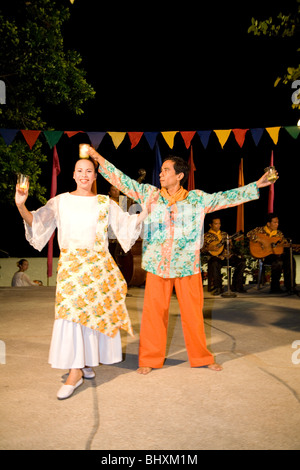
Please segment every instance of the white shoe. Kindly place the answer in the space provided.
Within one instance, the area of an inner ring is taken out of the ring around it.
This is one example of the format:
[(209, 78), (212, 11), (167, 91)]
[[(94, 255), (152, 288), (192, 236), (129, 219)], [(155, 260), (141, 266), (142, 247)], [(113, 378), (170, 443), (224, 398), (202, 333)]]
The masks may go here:
[(76, 388), (77, 388), (83, 383), (83, 379), (82, 378), (74, 385), (76, 386), (68, 385), (63, 385), (59, 390), (57, 394), (57, 398), (60, 400), (66, 399), (70, 397), (72, 395)]
[(91, 379), (95, 378), (95, 373), (92, 368), (86, 367), (82, 369), (83, 375), (84, 378), (87, 379)]

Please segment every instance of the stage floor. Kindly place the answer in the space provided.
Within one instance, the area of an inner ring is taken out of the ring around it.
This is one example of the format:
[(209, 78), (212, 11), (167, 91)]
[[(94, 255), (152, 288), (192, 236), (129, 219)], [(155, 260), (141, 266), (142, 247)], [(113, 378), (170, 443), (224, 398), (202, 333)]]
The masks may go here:
[(68, 371), (53, 370), (47, 362), (54, 315), (55, 287), (0, 288), (0, 363), (0, 400), (1, 429), (0, 434), (0, 449), (139, 450), (146, 450), (259, 449), (300, 449), (300, 296), (287, 294), (269, 295), (267, 286), (259, 291), (254, 287), (248, 286), (248, 293), (232, 298), (215, 297), (205, 293), (204, 314), (208, 345), (224, 369), (221, 373), (204, 368), (189, 368), (176, 296), (172, 295), (165, 367), (146, 376), (137, 375), (139, 331), (144, 293), (144, 288), (130, 288), (127, 304), (134, 328), (135, 339), (122, 333), (124, 362), (111, 366), (96, 367), (96, 378), (85, 382), (69, 400), (57, 401), (56, 394)]

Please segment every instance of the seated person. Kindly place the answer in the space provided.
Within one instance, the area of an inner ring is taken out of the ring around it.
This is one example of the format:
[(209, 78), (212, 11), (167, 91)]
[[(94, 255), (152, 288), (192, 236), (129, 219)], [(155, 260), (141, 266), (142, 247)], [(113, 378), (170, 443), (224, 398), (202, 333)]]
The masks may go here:
[(257, 227), (247, 233), (250, 243), (250, 251), (255, 257), (260, 258), (267, 264), (271, 265), (271, 293), (277, 293), (281, 292), (280, 285), (280, 277), (283, 270), (284, 276), (284, 284), (288, 292), (295, 287), (295, 260), (293, 257), (293, 286), (291, 280), (290, 257), (289, 250), (284, 250), (284, 245), (289, 245), (282, 232), (278, 230), (279, 222), (278, 216), (274, 213), (270, 213), (267, 218), (267, 222), (265, 226), (261, 227)]
[(28, 269), (29, 265), (28, 261), (26, 259), (22, 259), (16, 263), (19, 269), (13, 276), (11, 286), (14, 287), (35, 286), (43, 285), (41, 281), (34, 280), (36, 281), (31, 281), (29, 277), (24, 272)]
[[(227, 251), (226, 245), (227, 233), (220, 230), (221, 228), (221, 222), (220, 217), (214, 216), (211, 219), (210, 228), (204, 235), (204, 244), (201, 251), (208, 256), (208, 291), (214, 290), (212, 295), (218, 295), (223, 292), (222, 281), (221, 268), (227, 265), (226, 251)], [(240, 255), (235, 254), (232, 252), (232, 248), (230, 245), (229, 260), (229, 264), (235, 268), (234, 271), (232, 283), (232, 291), (241, 292), (245, 293), (243, 285), (243, 276), (246, 263), (244, 258)]]

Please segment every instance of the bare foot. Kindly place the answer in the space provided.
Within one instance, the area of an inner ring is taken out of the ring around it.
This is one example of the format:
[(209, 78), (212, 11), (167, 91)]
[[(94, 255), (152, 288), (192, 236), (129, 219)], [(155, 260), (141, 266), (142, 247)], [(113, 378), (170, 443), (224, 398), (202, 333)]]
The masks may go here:
[(140, 367), (137, 369), (137, 373), (141, 374), (142, 375), (146, 375), (152, 371), (152, 368), (150, 367)]
[(207, 366), (208, 368), (212, 370), (219, 371), (223, 370), (223, 367), (220, 365), (216, 363), (212, 364), (211, 364)]
[(71, 369), (69, 373), (69, 375), (65, 383), (65, 385), (70, 385), (75, 386), (78, 381), (82, 378), (83, 374), (81, 370), (82, 369)]

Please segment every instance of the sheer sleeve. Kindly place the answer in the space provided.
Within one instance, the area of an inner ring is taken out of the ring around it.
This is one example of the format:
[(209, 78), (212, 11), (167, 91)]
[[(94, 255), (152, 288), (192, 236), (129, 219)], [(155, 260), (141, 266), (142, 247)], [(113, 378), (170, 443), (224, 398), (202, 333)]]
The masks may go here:
[(138, 238), (141, 232), (142, 227), (142, 223), (138, 223), (137, 219), (139, 214), (134, 215), (130, 215), (128, 212), (124, 212), (114, 201), (110, 201), (109, 210), (109, 224), (120, 244), (122, 248), (125, 252), (129, 251), (134, 244)]
[(32, 281), (31, 280), (24, 272), (23, 275), (23, 280), (22, 278), (24, 287), (25, 285), (32, 286), (37, 286), (37, 284)]
[(46, 205), (42, 207), (35, 211), (32, 211), (33, 216), (33, 220), (31, 228), (25, 221), (24, 223), (25, 229), (25, 236), (27, 240), (33, 247), (39, 251), (42, 250), (49, 240), (52, 234), (57, 226), (58, 210), (58, 201), (57, 197), (56, 197), (49, 200)]

